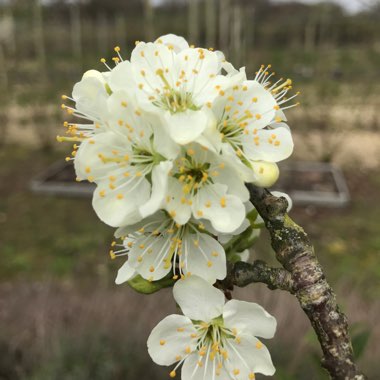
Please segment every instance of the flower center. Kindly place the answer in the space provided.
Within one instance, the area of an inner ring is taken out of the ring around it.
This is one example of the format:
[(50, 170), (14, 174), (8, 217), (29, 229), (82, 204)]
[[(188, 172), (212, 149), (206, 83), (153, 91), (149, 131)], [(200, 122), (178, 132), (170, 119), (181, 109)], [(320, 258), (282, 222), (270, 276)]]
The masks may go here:
[(237, 333), (225, 327), (224, 324), (223, 317), (221, 316), (208, 323), (202, 322), (199, 323), (195, 322), (195, 326), (197, 329), (197, 349), (201, 357), (206, 355), (212, 360), (216, 359), (220, 363), (228, 359), (228, 354), (227, 347), (229, 339), (239, 339), (236, 337)]
[(195, 111), (201, 109), (194, 104), (191, 93), (180, 89), (183, 82), (180, 80), (177, 81), (176, 86), (178, 89), (173, 88), (165, 76), (163, 69), (159, 69), (155, 72), (160, 78), (164, 85), (163, 92), (157, 101), (153, 102), (153, 104), (160, 108), (162, 108), (169, 111), (173, 114), (177, 113), (184, 112), (189, 109)]

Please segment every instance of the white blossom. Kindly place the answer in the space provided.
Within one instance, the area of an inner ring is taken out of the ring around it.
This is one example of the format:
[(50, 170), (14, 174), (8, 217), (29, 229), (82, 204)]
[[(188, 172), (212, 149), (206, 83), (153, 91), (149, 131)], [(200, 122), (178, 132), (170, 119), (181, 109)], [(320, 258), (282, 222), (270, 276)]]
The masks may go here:
[(215, 99), (243, 78), (240, 73), (232, 76), (220, 75), (221, 65), (217, 53), (206, 49), (189, 47), (182, 38), (174, 36), (163, 36), (153, 43), (138, 42), (132, 53), (130, 61), (122, 61), (110, 74), (109, 84), (112, 91), (128, 88), (136, 93), (139, 102), (143, 108), (157, 115), (173, 140), (177, 143), (182, 145), (196, 140), (215, 121), (209, 109)]
[(174, 286), (173, 295), (184, 315), (170, 315), (160, 322), (152, 331), (148, 340), (148, 351), (153, 360), (160, 365), (171, 366), (177, 363), (170, 373), (170, 377), (176, 377), (179, 366), (183, 364), (181, 376), (182, 380), (205, 380), (224, 379), (245, 380), (254, 379), (257, 372), (270, 376), (274, 374), (275, 370), (268, 349), (257, 337), (269, 339), (273, 337), (276, 327), (276, 320), (257, 304), (234, 300), (225, 302), (223, 293), (197, 276), (191, 276), (183, 280), (179, 280)]
[(209, 220), (216, 230), (223, 233), (229, 233), (237, 229), (242, 223), (245, 217), (245, 211), (244, 202), (248, 201), (249, 195), (244, 183), (232, 165), (225, 159), (209, 150), (195, 143), (186, 146), (174, 163), (169, 180), (164, 208), (168, 211), (175, 221), (181, 224), (186, 223), (191, 217)]
[(224, 250), (220, 243), (206, 229), (202, 222), (192, 219), (181, 225), (176, 222), (165, 212), (160, 211), (155, 214), (134, 225), (123, 227), (117, 230), (115, 236), (123, 238), (123, 247), (117, 251), (112, 251), (112, 255), (128, 255), (128, 261), (120, 268), (116, 282), (120, 283), (128, 280), (133, 269), (144, 278), (150, 281), (157, 281), (172, 272), (174, 279), (194, 274), (213, 284), (217, 279), (222, 280), (226, 275), (226, 258)]
[(109, 120), (109, 129), (86, 140), (80, 146), (76, 155), (75, 164), (76, 173), (79, 180), (86, 179), (97, 184), (93, 197), (93, 206), (100, 219), (112, 226), (117, 227), (138, 222), (144, 217), (152, 214), (159, 208), (166, 193), (168, 174), (172, 167), (172, 162), (163, 156), (168, 152), (168, 144), (164, 145), (158, 144), (156, 138), (160, 133), (156, 133), (154, 121), (141, 112), (137, 104), (124, 92), (116, 92), (108, 100), (108, 105), (112, 112), (112, 116)]

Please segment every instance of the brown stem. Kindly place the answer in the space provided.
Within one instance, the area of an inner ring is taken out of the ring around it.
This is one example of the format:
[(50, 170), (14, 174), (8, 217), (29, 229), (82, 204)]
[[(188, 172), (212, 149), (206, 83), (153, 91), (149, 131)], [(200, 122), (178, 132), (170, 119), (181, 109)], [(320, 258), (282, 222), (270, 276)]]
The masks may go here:
[(285, 198), (278, 198), (272, 195), (268, 190), (248, 185), (251, 197), (251, 201), (263, 219), (271, 237), (271, 242), (278, 261), (282, 264), (283, 268), (270, 268), (263, 262), (257, 260), (254, 264), (236, 263), (230, 273), (230, 282), (238, 286), (245, 286), (252, 282), (264, 282), (269, 288), (287, 290), (296, 296), (302, 308), (308, 317), (316, 333), (323, 352), (322, 365), (330, 374), (331, 379), (338, 380), (363, 380), (367, 377), (360, 372), (355, 363), (351, 340), (349, 335), (347, 319), (337, 304), (335, 294), (326, 279), (322, 268), (316, 256), (312, 245), (304, 230), (290, 219), (286, 212), (287, 202)]

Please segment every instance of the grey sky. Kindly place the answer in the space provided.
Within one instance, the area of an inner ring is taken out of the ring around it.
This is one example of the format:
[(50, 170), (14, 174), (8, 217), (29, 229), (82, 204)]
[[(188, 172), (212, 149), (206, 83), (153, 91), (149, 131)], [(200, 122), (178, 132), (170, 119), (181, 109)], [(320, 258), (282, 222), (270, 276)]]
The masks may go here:
[[(358, 0), (329, 0), (331, 1), (327, 1), (327, 2), (340, 4), (341, 6), (351, 13), (354, 13), (364, 8), (365, 6), (366, 1)], [(320, 2), (320, 0), (296, 0), (300, 2), (309, 4), (316, 3)], [(290, 0), (271, 0), (274, 2), (287, 2)], [(367, 1), (368, 4), (371, 1)]]

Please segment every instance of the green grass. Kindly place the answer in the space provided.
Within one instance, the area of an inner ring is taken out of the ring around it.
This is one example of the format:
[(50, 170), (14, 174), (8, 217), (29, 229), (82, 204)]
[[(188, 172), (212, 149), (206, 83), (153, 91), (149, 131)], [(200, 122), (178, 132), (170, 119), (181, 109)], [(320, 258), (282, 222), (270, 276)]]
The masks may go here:
[(29, 278), (55, 277), (88, 278), (96, 274), (108, 275), (108, 265), (111, 265), (107, 253), (112, 237), (113, 230), (100, 222), (97, 218), (91, 206), (91, 199), (60, 198), (32, 193), (28, 188), (31, 177), (63, 155), (55, 153), (37, 152), (20, 148), (8, 147), (0, 152), (1, 165), (0, 172), (1, 183), (0, 188), (0, 220), (1, 224), (0, 233), (1, 248), (0, 263), (0, 279), (5, 280), (16, 277)]

